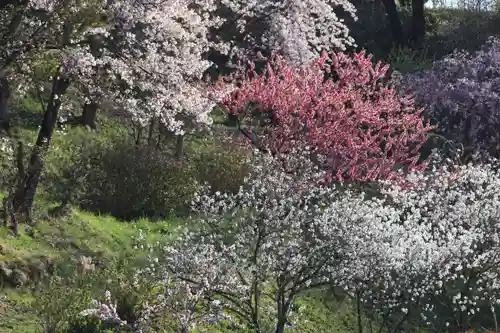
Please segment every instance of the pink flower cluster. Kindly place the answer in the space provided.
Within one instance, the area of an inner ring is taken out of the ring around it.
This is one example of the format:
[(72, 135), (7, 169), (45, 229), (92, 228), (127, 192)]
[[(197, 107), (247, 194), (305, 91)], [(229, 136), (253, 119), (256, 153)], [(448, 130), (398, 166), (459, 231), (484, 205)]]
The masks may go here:
[[(422, 120), (421, 114), (423, 110), (416, 108), (411, 96), (400, 96), (392, 87), (387, 74), (388, 66), (380, 63), (373, 65), (371, 56), (361, 52), (350, 56), (342, 53), (324, 54), (303, 68), (291, 67), (283, 58), (275, 57), (267, 63), (263, 74), (257, 71), (254, 63), (249, 70), (240, 72), (231, 78), (238, 87), (218, 100), (232, 116), (237, 116), (240, 130), (256, 144), (267, 150), (283, 153), (298, 145), (310, 146), (325, 158), (332, 179), (343, 180), (373, 181), (379, 179), (400, 179), (399, 169), (420, 170), (426, 167), (425, 161), (420, 161), (420, 149), (427, 139), (427, 133), (435, 128)], [(260, 120), (267, 115), (267, 121), (264, 126)]]

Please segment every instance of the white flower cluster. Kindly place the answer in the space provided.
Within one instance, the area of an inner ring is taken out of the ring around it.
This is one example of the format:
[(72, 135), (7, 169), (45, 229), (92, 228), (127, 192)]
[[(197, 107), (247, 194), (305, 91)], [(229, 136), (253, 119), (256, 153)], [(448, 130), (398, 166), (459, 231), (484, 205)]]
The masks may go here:
[[(447, 318), (450, 322), (460, 322), (461, 312), (470, 316), (479, 311), (490, 311), (490, 304), (495, 303), (500, 295), (497, 266), (500, 253), (500, 239), (498, 235), (500, 226), (500, 175), (495, 164), (469, 165), (463, 166), (446, 166), (435, 168), (428, 173), (414, 174), (408, 177), (411, 187), (406, 189), (393, 185), (388, 186), (383, 192), (387, 197), (384, 206), (389, 205), (394, 211), (384, 217), (383, 227), (371, 226), (372, 253), (376, 253), (379, 261), (365, 264), (372, 268), (369, 285), (378, 280), (383, 286), (378, 293), (367, 294), (369, 301), (383, 307), (385, 312), (399, 309), (406, 310), (416, 303), (421, 305), (427, 323), (432, 324), (431, 318), (436, 309), (436, 304), (442, 304), (450, 301), (450, 307), (445, 307)], [(445, 322), (444, 318), (437, 318), (437, 322)]]
[[(343, 19), (338, 17), (338, 10), (345, 13), (347, 17), (356, 20), (356, 9), (349, 1), (343, 0), (287, 0), (283, 1), (277, 0), (256, 1), (238, 0), (223, 0), (222, 3), (236, 13), (239, 18), (240, 32), (245, 33), (250, 44), (280, 52), (295, 65), (301, 65), (307, 63), (323, 49), (330, 51), (344, 51), (347, 47), (355, 46), (354, 40), (349, 35), (349, 30)], [(251, 32), (251, 22), (259, 21), (259, 26), (266, 26), (269, 28), (260, 36), (256, 36)]]
[(255, 327), (262, 324), (258, 309), (267, 297), (274, 302), (277, 328), (287, 324), (287, 313), (294, 298), (305, 290), (327, 284), (342, 288), (352, 295), (361, 295), (365, 305), (384, 317), (406, 315), (420, 305), (422, 318), (431, 326), (431, 316), (441, 297), (448, 297), (453, 303), (446, 317), (450, 325), (457, 313), (464, 312), (471, 316), (479, 311), (490, 311), (490, 304), (495, 304), (500, 294), (498, 263), (500, 256), (500, 175), (492, 165), (435, 168), (428, 173), (410, 174), (405, 186), (382, 182), (380, 194), (373, 198), (357, 191), (324, 186), (318, 183), (310, 164), (290, 163), (296, 168), (284, 168), (283, 160), (270, 157), (259, 157), (255, 172), (237, 194), (202, 195), (194, 204), (202, 219), (196, 229), (185, 230), (176, 245), (165, 249), (164, 260), (170, 272), (208, 295), (215, 295), (226, 302), (228, 308)]
[(119, 315), (116, 309), (116, 304), (113, 304), (111, 300), (111, 294), (109, 291), (105, 291), (105, 297), (104, 301), (94, 300), (92, 301), (94, 308), (87, 309), (79, 313), (80, 316), (87, 316), (94, 317), (104, 322), (116, 325), (122, 326), (127, 325), (127, 322), (122, 320)]
[[(106, 26), (85, 31), (85, 37), (99, 35), (107, 39), (113, 46), (103, 47), (97, 52), (86, 47), (67, 48), (64, 65), (65, 75), (71, 75), (73, 79), (88, 90), (87, 94), (96, 104), (107, 99), (131, 113), (132, 118), (142, 125), (147, 124), (151, 118), (159, 119), (172, 131), (182, 134), (183, 123), (177, 115), (183, 114), (201, 123), (210, 123), (211, 119), (208, 115), (214, 104), (204, 96), (201, 83), (202, 74), (212, 63), (204, 59), (204, 53), (216, 45), (208, 40), (208, 28), (217, 26), (219, 21), (211, 19), (208, 15), (214, 8), (212, 1), (200, 0), (168, 1), (131, 1), (111, 1), (103, 9), (110, 19)], [(191, 9), (196, 5), (204, 10)], [(98, 68), (102, 70), (97, 76)]]
[(0, 154), (5, 155), (5, 157), (9, 159), (9, 161), (12, 157), (13, 151), (12, 143), (10, 139), (6, 137), (2, 137), (1, 139), (0, 137)]

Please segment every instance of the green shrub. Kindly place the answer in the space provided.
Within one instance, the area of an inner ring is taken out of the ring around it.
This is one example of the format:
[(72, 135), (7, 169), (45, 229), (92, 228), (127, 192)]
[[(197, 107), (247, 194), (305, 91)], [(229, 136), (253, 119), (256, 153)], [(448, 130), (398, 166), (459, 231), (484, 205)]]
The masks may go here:
[(77, 318), (70, 320), (69, 324), (67, 329), (62, 332), (67, 333), (117, 333), (121, 332), (125, 333), (126, 331), (122, 328), (115, 328), (102, 322), (97, 319), (93, 317), (77, 317)]
[(388, 55), (387, 60), (390, 65), (390, 69), (403, 73), (418, 71), (424, 70), (431, 67), (433, 59), (429, 57), (426, 49), (422, 50), (413, 50), (407, 47), (394, 47)]
[(193, 165), (196, 171), (199, 182), (203, 184), (207, 183), (213, 192), (218, 191), (226, 193), (236, 193), (243, 182), (249, 171), (248, 156), (246, 151), (237, 145), (218, 139), (212, 138), (205, 140), (198, 146), (192, 148), (190, 161)]
[(83, 127), (71, 128), (68, 132), (59, 132), (55, 134), (49, 151), (46, 157), (42, 180), (42, 189), (49, 198), (56, 201), (65, 202), (73, 202), (73, 198), (77, 201), (84, 193), (84, 181), (91, 172), (93, 167), (98, 164), (102, 157), (100, 152), (112, 149), (114, 142), (123, 139), (123, 133), (110, 129), (106, 129), (99, 133), (90, 131)]
[(203, 184), (208, 184), (213, 191), (234, 192), (238, 190), (249, 170), (247, 150), (232, 142), (216, 137), (188, 138), (186, 145), (186, 157), (181, 163), (174, 158), (171, 152), (136, 146), (127, 134), (111, 126), (95, 132), (82, 128), (69, 129), (66, 133), (56, 133), (50, 150), (46, 158), (41, 190), (51, 200), (78, 205), (91, 211), (109, 214), (121, 219), (128, 220), (144, 217), (153, 218), (163, 218), (171, 215), (184, 216), (189, 210), (188, 204)]
[(108, 213), (118, 218), (127, 220), (136, 219), (142, 217), (159, 218), (166, 217), (172, 214), (181, 215), (187, 213), (188, 203), (199, 189), (199, 185), (196, 180), (194, 170), (188, 165), (179, 164), (169, 154), (140, 147), (138, 148), (126, 140), (115, 144), (112, 148), (98, 152), (99, 158), (91, 158), (92, 170), (85, 180), (83, 187), (84, 194), (78, 202), (86, 209), (103, 213)]
[[(37, 315), (39, 325), (43, 328), (43, 332), (59, 332), (67, 326), (67, 322), (73, 318), (90, 304), (92, 293), (91, 289), (92, 285), (92, 280), (80, 274), (74, 274), (75, 268), (66, 263), (56, 268), (56, 274), (47, 278), (39, 283), (34, 293), (34, 302), (30, 305)], [(68, 274), (71, 270), (73, 274)]]
[(187, 203), (200, 188), (193, 168), (188, 165), (181, 165), (168, 153), (135, 146), (126, 133), (112, 127), (102, 128), (97, 133), (80, 128), (70, 129), (67, 134), (55, 136), (52, 147), (47, 157), (43, 178), (43, 190), (50, 199), (66, 203), (72, 203), (90, 211), (108, 214), (124, 220), (131, 220), (143, 217), (162, 218), (172, 214), (182, 215), (187, 212)]

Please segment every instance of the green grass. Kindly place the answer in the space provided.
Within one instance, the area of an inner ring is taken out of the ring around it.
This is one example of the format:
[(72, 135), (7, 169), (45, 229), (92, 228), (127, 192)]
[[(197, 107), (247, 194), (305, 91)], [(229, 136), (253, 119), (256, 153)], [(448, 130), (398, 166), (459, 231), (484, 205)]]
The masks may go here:
[(10, 231), (4, 228), (0, 229), (0, 239), (2, 243), (2, 252), (0, 256), (0, 261), (27, 260), (42, 255), (50, 259), (60, 258), (62, 256), (89, 255), (112, 259), (124, 254), (133, 254), (133, 240), (141, 228), (148, 231), (149, 238), (155, 238), (161, 234), (169, 233), (173, 227), (179, 221), (171, 221), (159, 222), (152, 224), (144, 220), (132, 223), (120, 222), (109, 216), (98, 216), (75, 209), (71, 216), (55, 219), (49, 219), (38, 221), (35, 227), (20, 225), (20, 236), (14, 237)]
[(30, 305), (33, 300), (33, 298), (31, 294), (27, 292), (21, 292), (13, 290), (4, 290), (0, 296), (0, 331), (7, 333), (39, 333), (41, 330), (37, 323), (35, 314), (30, 310)]
[(142, 220), (134, 222), (119, 222), (110, 216), (99, 216), (73, 208), (73, 212), (70, 216), (54, 219), (40, 219), (33, 227), (25, 225), (20, 225), (20, 235), (16, 237), (6, 228), (0, 227), (0, 264), (3, 270), (0, 275), (0, 333), (17, 333), (40, 332), (36, 322), (36, 318), (30, 308), (30, 304), (33, 298), (30, 288), (31, 282), (23, 286), (14, 287), (11, 280), (4, 275), (6, 271), (21, 272), (32, 279), (42, 276), (48, 268), (48, 264), (77, 259), (81, 255), (92, 257), (95, 262), (112, 262), (124, 257), (138, 257), (145, 253), (135, 247), (136, 239), (141, 229), (149, 243), (172, 235), (173, 228), (182, 221), (174, 220), (152, 223), (146, 220)]
[[(119, 222), (110, 216), (99, 216), (76, 209), (71, 216), (54, 219), (42, 219), (33, 227), (23, 225), (20, 229), (20, 236), (14, 237), (9, 230), (0, 227), (0, 241), (1, 247), (0, 262), (29, 274), (44, 262), (51, 261), (74, 259), (81, 255), (90, 256), (99, 260), (115, 260), (122, 256), (138, 256), (142, 254), (140, 249), (135, 248), (135, 239), (140, 229), (150, 242), (171, 236), (173, 229), (182, 220), (173, 220), (153, 223), (146, 220), (142, 220), (134, 222)], [(355, 324), (353, 312), (350, 306), (326, 299), (319, 293), (311, 293), (297, 301), (304, 309), (304, 316), (309, 319), (298, 326), (300, 333), (343, 333), (354, 332)], [(36, 315), (30, 305), (34, 298), (30, 285), (15, 288), (6, 284), (0, 293), (0, 333), (33, 333), (42, 332), (37, 320)]]

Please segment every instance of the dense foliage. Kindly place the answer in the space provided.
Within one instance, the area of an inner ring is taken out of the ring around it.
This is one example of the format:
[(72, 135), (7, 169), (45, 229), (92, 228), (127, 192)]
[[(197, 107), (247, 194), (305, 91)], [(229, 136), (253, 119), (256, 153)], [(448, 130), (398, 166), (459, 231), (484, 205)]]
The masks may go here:
[(498, 131), (499, 123), (498, 109), (499, 103), (499, 86), (500, 42), (496, 39), (491, 39), (481, 50), (472, 55), (465, 52), (457, 52), (433, 64), (432, 69), (403, 76), (402, 83), (404, 89), (413, 92), (418, 102), (425, 105), (428, 117), (439, 123), (439, 132), (457, 145), (462, 144), (469, 154), (487, 154), (498, 157), (499, 149), (498, 145), (499, 139)]
[[(319, 294), (348, 309), (350, 318), (345, 326), (358, 332), (457, 332), (498, 329), (500, 240), (499, 235), (500, 190), (498, 128), (500, 41), (493, 37), (475, 54), (458, 50), (437, 61), (430, 59), (451, 46), (437, 44), (465, 26), (434, 12), (421, 13), (423, 2), (354, 3), (362, 10), (358, 23), (354, 5), (346, 0), (259, 1), (223, 0), (10, 0), (0, 4), (0, 180), (3, 222), (0, 251), (0, 282), (19, 287), (28, 286), (35, 297), (30, 304), (44, 333), (77, 332), (205, 332), (274, 333), (334, 332), (333, 328), (310, 324), (317, 310), (304, 301)], [(43, 274), (30, 263), (30, 274), (15, 268), (13, 253), (21, 253), (23, 241), (42, 252), (64, 247), (71, 258), (56, 263), (69, 266), (64, 272), (52, 261)], [(113, 218), (121, 220), (111, 236), (74, 220), (81, 208), (96, 213), (99, 226)], [(463, 164), (463, 158), (436, 144), (436, 138), (460, 148), (475, 163)], [(101, 238), (118, 243), (118, 253), (105, 258)], [(58, 204), (43, 212), (33, 203), (36, 199)], [(85, 240), (66, 239), (68, 227), (76, 228)], [(381, 31), (392, 32), (369, 42), (361, 40)], [(40, 232), (39, 222), (46, 221), (50, 231)], [(131, 225), (135, 234), (120, 233)], [(327, 308), (335, 318), (339, 309)], [(388, 19), (387, 29), (377, 21)]]
[(401, 96), (388, 84), (386, 74), (389, 67), (378, 62), (374, 67), (371, 57), (362, 52), (349, 56), (342, 54), (323, 55), (304, 68), (291, 67), (279, 57), (267, 64), (265, 73), (258, 75), (253, 64), (249, 71), (237, 74), (237, 87), (228, 95), (222, 97), (221, 102), (231, 116), (237, 117), (238, 127), (257, 147), (275, 152), (284, 152), (297, 145), (314, 147), (316, 153), (325, 159), (332, 174), (330, 178), (367, 181), (382, 179), (396, 178), (398, 169), (405, 167), (410, 171), (425, 168), (425, 163), (419, 163), (419, 150), (427, 139), (427, 133), (434, 128), (423, 122), (421, 116), (422, 110), (416, 109), (410, 96)]

